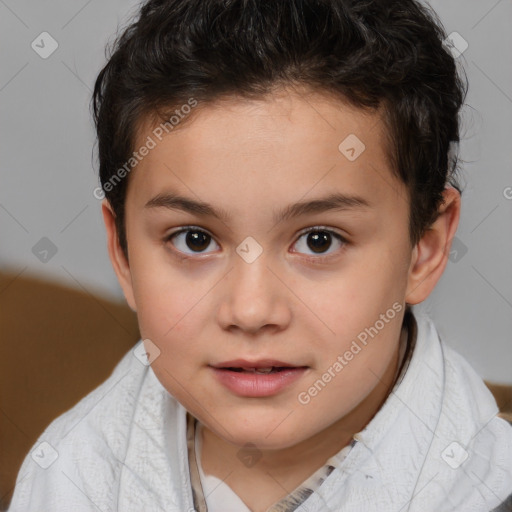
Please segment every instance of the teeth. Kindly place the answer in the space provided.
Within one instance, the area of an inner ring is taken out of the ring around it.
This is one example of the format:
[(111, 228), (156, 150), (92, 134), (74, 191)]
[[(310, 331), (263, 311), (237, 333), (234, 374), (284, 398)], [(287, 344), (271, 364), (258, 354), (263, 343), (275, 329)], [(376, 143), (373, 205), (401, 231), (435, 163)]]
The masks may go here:
[(268, 374), (269, 373), (273, 370), (273, 367), (263, 368), (251, 368), (243, 367), (242, 369), (249, 372), (256, 373)]
[(256, 373), (265, 373), (263, 374), (270, 373), (273, 369), (273, 367), (268, 367), (270, 368), (260, 368), (256, 370)]

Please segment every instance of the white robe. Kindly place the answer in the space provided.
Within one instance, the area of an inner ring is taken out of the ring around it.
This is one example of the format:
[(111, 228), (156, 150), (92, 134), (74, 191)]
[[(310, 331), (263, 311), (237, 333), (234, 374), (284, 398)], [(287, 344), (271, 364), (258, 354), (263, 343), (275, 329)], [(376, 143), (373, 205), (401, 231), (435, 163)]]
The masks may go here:
[[(488, 512), (502, 504), (499, 510), (511, 510), (503, 504), (512, 493), (512, 425), (496, 416), (498, 409), (494, 398), (481, 379), (462, 356), (440, 341), (433, 323), (426, 317), (415, 314), (418, 330), (415, 349), (405, 376), (367, 426), (355, 436), (358, 441), (347, 457), (303, 504), (308, 511), (365, 512)], [(186, 439), (186, 410), (161, 385), (150, 366), (144, 366), (129, 350), (108, 379), (71, 409), (50, 424), (26, 457), (19, 472), (9, 512), (115, 512), (194, 512), (190, 480)]]

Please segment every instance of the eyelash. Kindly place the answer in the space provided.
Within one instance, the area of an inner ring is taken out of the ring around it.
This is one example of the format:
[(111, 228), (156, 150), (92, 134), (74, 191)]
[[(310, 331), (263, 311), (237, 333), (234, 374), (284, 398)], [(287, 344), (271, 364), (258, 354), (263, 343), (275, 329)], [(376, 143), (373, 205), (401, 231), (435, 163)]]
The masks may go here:
[[(295, 245), (303, 236), (313, 232), (327, 232), (341, 243), (343, 245), (336, 252), (343, 250), (349, 243), (342, 235), (324, 226), (318, 225), (316, 226), (310, 227), (303, 230), (299, 233), (296, 240), (293, 245)], [(164, 238), (164, 242), (166, 243), (170, 242), (173, 238), (182, 233), (190, 231), (203, 233), (210, 237), (214, 240), (214, 237), (204, 230), (196, 226), (190, 225), (189, 226), (185, 226), (178, 230), (168, 235)], [(303, 255), (303, 258), (314, 263), (321, 263), (336, 256), (336, 254), (328, 253), (330, 254), (318, 254), (317, 256), (307, 255)], [(179, 254), (182, 259), (194, 259), (195, 257), (174, 248), (173, 251)], [(196, 253), (200, 256), (202, 253)], [(292, 251), (300, 254), (297, 251)]]

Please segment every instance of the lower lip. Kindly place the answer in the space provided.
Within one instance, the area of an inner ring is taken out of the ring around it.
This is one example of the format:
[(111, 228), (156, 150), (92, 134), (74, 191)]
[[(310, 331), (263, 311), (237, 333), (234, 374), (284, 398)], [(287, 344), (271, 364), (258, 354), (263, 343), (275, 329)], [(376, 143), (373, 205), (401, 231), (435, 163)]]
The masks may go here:
[(299, 368), (291, 368), (279, 371), (274, 373), (262, 374), (247, 372), (237, 372), (225, 369), (216, 368), (212, 368), (216, 377), (224, 386), (237, 395), (245, 397), (263, 397), (275, 395), (302, 377), (308, 368), (301, 367)]

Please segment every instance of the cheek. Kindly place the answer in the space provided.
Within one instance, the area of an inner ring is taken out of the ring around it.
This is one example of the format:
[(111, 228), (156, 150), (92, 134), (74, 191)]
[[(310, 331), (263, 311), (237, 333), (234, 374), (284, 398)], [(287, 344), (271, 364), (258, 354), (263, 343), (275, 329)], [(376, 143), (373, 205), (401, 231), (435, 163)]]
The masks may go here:
[(155, 370), (160, 368), (166, 380), (164, 369), (171, 373), (184, 375), (187, 369), (192, 367), (191, 361), (200, 362), (203, 356), (200, 349), (201, 331), (204, 330), (206, 313), (207, 301), (199, 299), (204, 295), (203, 287), (196, 289), (189, 285), (185, 286), (176, 279), (169, 280), (160, 272), (146, 273), (134, 287), (137, 306), (137, 314), (141, 337), (145, 339), (150, 339), (161, 351), (160, 356), (152, 363)]
[[(356, 404), (378, 383), (378, 376), (382, 375), (390, 363), (395, 352), (400, 333), (406, 280), (406, 276), (396, 257), (389, 254), (376, 262), (374, 255), (358, 258), (347, 268), (346, 272), (340, 272), (322, 289), (322, 293), (310, 291), (309, 300), (329, 330), (318, 322), (320, 335), (316, 342), (316, 352), (319, 356), (319, 373), (328, 372), (329, 368), (336, 375), (327, 386), (345, 405)], [(333, 368), (339, 355), (344, 360)], [(386, 254), (385, 250), (376, 248), (375, 253)]]
[(353, 338), (364, 328), (374, 324), (381, 314), (386, 312), (395, 302), (403, 303), (407, 281), (406, 273), (396, 261), (389, 258), (383, 258), (379, 260), (362, 256), (336, 274), (327, 282), (306, 287), (302, 295), (308, 298), (307, 303), (322, 321), (317, 321), (319, 331), (322, 335), (329, 332), (339, 339), (347, 340)]
[(184, 327), (183, 318), (197, 313), (196, 305), (207, 289), (207, 283), (203, 280), (194, 280), (188, 279), (175, 263), (168, 261), (164, 249), (160, 247), (145, 249), (135, 247), (133, 254), (130, 254), (130, 262), (132, 282), (141, 334), (149, 338), (154, 337), (162, 340), (168, 335), (181, 331)]
[(168, 392), (183, 403), (187, 403), (190, 385), (194, 382), (196, 372), (203, 363), (205, 357), (204, 348), (201, 344), (201, 331), (205, 322), (199, 318), (201, 311), (200, 304), (195, 306), (183, 300), (182, 293), (163, 291), (144, 295), (143, 305), (138, 312), (140, 331), (143, 339), (150, 339), (160, 350), (159, 356), (152, 362), (152, 369)]
[(322, 354), (314, 376), (302, 391), (309, 400), (307, 411), (312, 416), (323, 417), (323, 421), (327, 424), (353, 411), (377, 388), (381, 387), (384, 376), (390, 371), (389, 366), (396, 354), (400, 333), (403, 310), (401, 304), (397, 304), (394, 308), (383, 309), (383, 315), (351, 316), (350, 311), (338, 325), (336, 335), (329, 338), (324, 338), (322, 346), (318, 347), (317, 353)]

